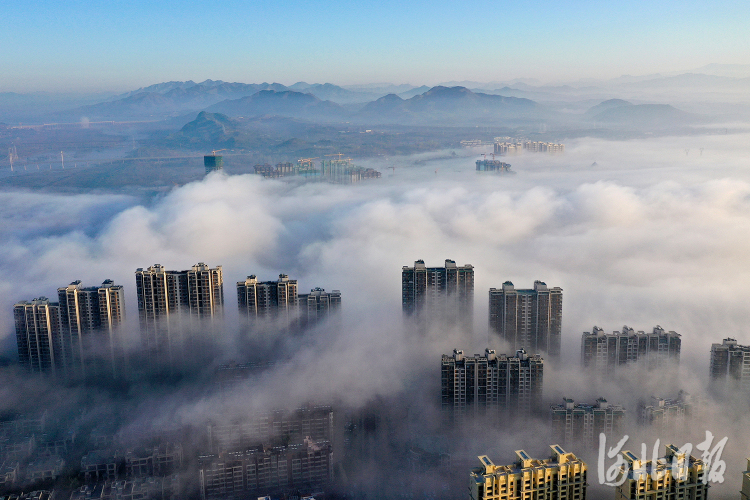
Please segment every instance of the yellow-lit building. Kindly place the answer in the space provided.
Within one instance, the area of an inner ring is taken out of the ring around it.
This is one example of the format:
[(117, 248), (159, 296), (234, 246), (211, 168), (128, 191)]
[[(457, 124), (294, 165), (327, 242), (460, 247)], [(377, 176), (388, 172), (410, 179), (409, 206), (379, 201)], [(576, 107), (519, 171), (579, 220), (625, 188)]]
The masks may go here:
[(516, 451), (518, 460), (511, 465), (497, 466), (486, 456), (478, 456), (481, 466), (470, 471), (470, 500), (586, 500), (586, 464), (572, 453), (567, 453), (558, 445), (551, 445), (553, 454), (550, 458), (541, 460), (532, 458), (523, 450)]
[(742, 487), (740, 500), (750, 500), (750, 458), (747, 461), (747, 470), (743, 474), (743, 478)]
[(620, 500), (640, 499), (657, 500), (671, 500), (676, 499), (705, 500), (708, 492), (708, 485), (703, 483), (703, 476), (706, 471), (704, 462), (679, 450), (676, 446), (671, 444), (666, 446), (666, 456), (655, 461), (643, 461), (630, 451), (623, 451), (622, 454), (625, 458), (627, 470), (623, 471), (627, 474), (624, 483), (617, 487), (615, 499)]

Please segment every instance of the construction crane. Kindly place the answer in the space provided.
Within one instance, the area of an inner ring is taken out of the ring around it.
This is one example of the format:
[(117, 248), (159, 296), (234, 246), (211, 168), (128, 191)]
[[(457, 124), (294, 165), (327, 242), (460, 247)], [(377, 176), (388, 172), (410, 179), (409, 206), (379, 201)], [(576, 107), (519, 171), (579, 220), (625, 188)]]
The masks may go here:
[(216, 153), (223, 151), (224, 151), (228, 150), (226, 148), (224, 149), (216, 150), (212, 150), (212, 156), (216, 156)]
[(345, 154), (341, 153), (336, 153), (338, 154), (334, 154), (324, 155), (327, 156), (336, 156), (340, 157), (337, 159), (341, 160), (341, 157)]
[(310, 158), (298, 159), (298, 163), (306, 163), (311, 162), (314, 160), (319, 159), (319, 157), (313, 157), (315, 158)]

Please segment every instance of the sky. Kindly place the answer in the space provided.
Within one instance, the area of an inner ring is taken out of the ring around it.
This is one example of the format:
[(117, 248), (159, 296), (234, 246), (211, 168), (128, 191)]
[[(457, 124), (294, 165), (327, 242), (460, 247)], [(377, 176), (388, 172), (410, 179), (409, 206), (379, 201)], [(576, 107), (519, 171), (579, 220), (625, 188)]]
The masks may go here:
[(750, 64), (750, 33), (745, 24), (750, 15), (750, 2), (726, 0), (711, 3), (694, 1), (622, 2), (565, 1), (503, 2), (394, 1), (368, 2), (274, 0), (204, 2), (192, 1), (52, 1), (6, 2), (2, 4), (3, 28), (0, 32), (0, 91), (124, 91), (163, 81), (216, 79), (249, 83), (331, 82), (341, 85), (380, 82), (430, 84), (454, 80), (505, 81), (515, 78), (533, 78), (548, 82), (689, 70), (711, 63)]

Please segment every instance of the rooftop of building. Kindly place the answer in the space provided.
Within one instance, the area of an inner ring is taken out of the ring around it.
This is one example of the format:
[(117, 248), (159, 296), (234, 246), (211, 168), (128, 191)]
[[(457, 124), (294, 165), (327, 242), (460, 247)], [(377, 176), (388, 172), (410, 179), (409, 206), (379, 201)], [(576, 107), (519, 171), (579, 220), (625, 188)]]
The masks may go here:
[(511, 464), (498, 466), (493, 463), (487, 456), (478, 456), (481, 466), (476, 468), (471, 471), (470, 475), (477, 483), (483, 483), (486, 475), (495, 475), (516, 474), (530, 469), (535, 470), (542, 469), (553, 469), (567, 463), (578, 463), (585, 467), (586, 465), (582, 460), (572, 453), (565, 452), (560, 445), (555, 444), (550, 446), (552, 450), (552, 455), (546, 459), (540, 459), (532, 458), (528, 453), (523, 450), (516, 450), (517, 460)]
[(702, 469), (704, 465), (703, 460), (695, 457), (683, 451), (673, 444), (669, 444), (665, 446), (665, 455), (655, 460), (644, 461), (640, 459), (631, 451), (627, 450), (620, 453), (625, 458), (626, 464), (622, 467), (626, 467), (628, 479), (639, 479), (648, 474), (663, 474), (672, 473), (673, 469), (672, 465), (675, 460), (679, 463), (683, 460), (687, 461), (687, 467), (693, 467), (694, 466)]
[(652, 336), (681, 337), (681, 335), (673, 331), (665, 331), (662, 327), (658, 325), (654, 327), (652, 332), (636, 331), (625, 324), (620, 332), (616, 330), (611, 333), (607, 333), (601, 328), (597, 326), (593, 327), (591, 332), (584, 332), (582, 337), (601, 337), (624, 336), (639, 336), (643, 337)]
[(741, 351), (750, 352), (750, 345), (740, 345), (736, 339), (732, 338), (725, 338), (721, 344), (717, 343), (712, 344), (712, 351), (719, 350), (724, 350)]
[(605, 410), (609, 412), (625, 412), (625, 408), (622, 406), (609, 403), (605, 398), (600, 397), (593, 403), (575, 403), (572, 398), (563, 398), (563, 404), (554, 404), (550, 405), (550, 411), (575, 411), (577, 410), (584, 413), (593, 412), (597, 410)]

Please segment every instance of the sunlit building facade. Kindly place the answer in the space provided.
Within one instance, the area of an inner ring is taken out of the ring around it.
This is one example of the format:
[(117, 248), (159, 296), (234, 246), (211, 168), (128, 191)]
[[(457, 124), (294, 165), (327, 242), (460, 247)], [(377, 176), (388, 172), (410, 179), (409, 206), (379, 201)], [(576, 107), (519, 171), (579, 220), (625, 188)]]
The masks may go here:
[(747, 459), (746, 471), (743, 472), (742, 487), (740, 500), (750, 500), (750, 459)]
[(572, 453), (566, 453), (560, 445), (551, 445), (552, 455), (547, 459), (533, 459), (523, 450), (516, 451), (517, 460), (509, 465), (497, 466), (486, 456), (478, 457), (481, 465), (470, 472), (469, 491), (471, 500), (585, 500), (587, 485), (587, 465)]
[(646, 461), (640, 459), (630, 451), (625, 451), (621, 453), (625, 460), (621, 474), (625, 475), (624, 482), (616, 488), (616, 499), (621, 500), (634, 500), (638, 499), (659, 500), (673, 500), (677, 499), (706, 500), (708, 489), (708, 484), (703, 482), (703, 476), (705, 472), (705, 465), (703, 461), (681, 451), (675, 446), (670, 444), (666, 446), (666, 455), (656, 460)]

